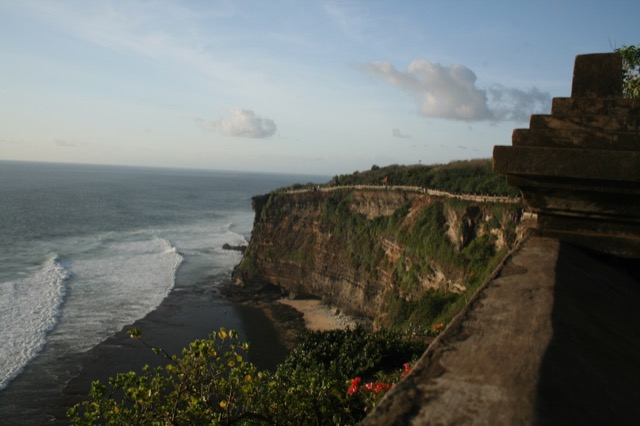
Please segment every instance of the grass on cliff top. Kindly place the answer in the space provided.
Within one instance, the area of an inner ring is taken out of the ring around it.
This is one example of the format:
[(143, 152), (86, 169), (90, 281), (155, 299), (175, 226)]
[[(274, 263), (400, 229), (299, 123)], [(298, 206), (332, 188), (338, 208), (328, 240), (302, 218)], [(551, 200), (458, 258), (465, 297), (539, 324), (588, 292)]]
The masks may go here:
[(506, 196), (519, 196), (519, 191), (508, 184), (505, 177), (496, 173), (492, 169), (492, 159), (475, 159), (475, 160), (455, 161), (447, 164), (425, 165), (392, 165), (381, 167), (374, 165), (367, 171), (357, 171), (351, 174), (339, 175), (335, 176), (331, 183), (335, 185), (379, 185), (385, 183), (391, 185), (417, 186), (455, 193)]

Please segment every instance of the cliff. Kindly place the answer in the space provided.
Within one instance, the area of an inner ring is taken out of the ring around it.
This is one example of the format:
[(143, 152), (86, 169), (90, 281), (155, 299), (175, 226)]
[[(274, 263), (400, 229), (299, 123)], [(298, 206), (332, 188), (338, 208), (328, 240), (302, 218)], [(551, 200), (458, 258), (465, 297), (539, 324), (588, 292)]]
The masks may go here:
[(252, 236), (242, 261), (233, 274), (237, 285), (248, 286), (275, 285), (294, 297), (317, 297), (349, 314), (369, 318), (379, 325), (398, 326), (420, 325), (425, 327), (446, 313), (447, 308), (471, 287), (478, 286), (518, 239), (516, 227), (522, 212), (518, 203), (466, 201), (444, 195), (435, 196), (417, 188), (353, 187), (323, 187), (294, 191), (277, 191), (253, 198), (253, 207), (256, 212)]

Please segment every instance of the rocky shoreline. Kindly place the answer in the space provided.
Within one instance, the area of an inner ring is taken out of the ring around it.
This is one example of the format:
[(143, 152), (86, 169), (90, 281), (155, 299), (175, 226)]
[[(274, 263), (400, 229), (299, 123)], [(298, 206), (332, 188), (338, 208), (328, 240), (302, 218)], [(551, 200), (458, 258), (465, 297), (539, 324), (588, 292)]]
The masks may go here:
[(353, 327), (359, 325), (368, 328), (372, 327), (369, 320), (362, 318), (353, 318), (343, 314), (339, 310), (323, 305), (319, 299), (289, 299), (281, 289), (272, 285), (263, 285), (259, 287), (242, 287), (229, 283), (221, 288), (221, 293), (231, 302), (250, 307), (260, 309), (263, 313), (272, 323), (276, 329), (284, 346), (291, 350), (308, 331), (314, 331)]
[(307, 330), (304, 321), (303, 313), (290, 306), (280, 304), (278, 302), (283, 296), (282, 292), (275, 286), (267, 285), (256, 288), (249, 289), (237, 286), (231, 283), (228, 283), (220, 288), (221, 294), (228, 300), (234, 303), (254, 308), (260, 309), (264, 314), (272, 323), (276, 329), (282, 343), (287, 349), (291, 350)]

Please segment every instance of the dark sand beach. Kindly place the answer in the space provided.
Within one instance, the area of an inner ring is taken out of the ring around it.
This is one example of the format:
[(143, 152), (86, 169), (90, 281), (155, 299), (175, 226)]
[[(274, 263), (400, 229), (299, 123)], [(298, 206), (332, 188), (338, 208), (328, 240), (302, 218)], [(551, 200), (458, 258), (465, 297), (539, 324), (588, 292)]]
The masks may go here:
[[(195, 339), (207, 337), (211, 332), (222, 327), (239, 330), (241, 340), (251, 342), (250, 360), (260, 368), (272, 368), (283, 359), (288, 351), (282, 343), (274, 322), (266, 317), (263, 310), (253, 304), (233, 302), (221, 295), (217, 287), (202, 284), (190, 288), (175, 288), (156, 310), (101, 343), (88, 352), (67, 359), (42, 359), (33, 363), (0, 394), (0, 423), (7, 425), (67, 424), (66, 410), (86, 396), (93, 380), (106, 380), (119, 372), (138, 371), (146, 364), (156, 365), (164, 361), (141, 343), (128, 337), (127, 329), (138, 328), (142, 330), (143, 338), (149, 345), (161, 347), (171, 354), (179, 354), (186, 345)], [(300, 316), (288, 315), (291, 320), (300, 322)]]

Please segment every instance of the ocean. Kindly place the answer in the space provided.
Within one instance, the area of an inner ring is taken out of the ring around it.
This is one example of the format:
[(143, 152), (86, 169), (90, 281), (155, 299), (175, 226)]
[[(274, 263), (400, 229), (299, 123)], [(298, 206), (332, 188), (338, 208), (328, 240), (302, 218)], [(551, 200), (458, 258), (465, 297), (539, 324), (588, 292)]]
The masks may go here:
[[(230, 278), (231, 271), (241, 258), (241, 253), (222, 249), (223, 244), (238, 245), (247, 244), (253, 223), (252, 196), (295, 183), (325, 182), (327, 177), (105, 166), (7, 162), (0, 162), (0, 396), (32, 366), (40, 363), (39, 380), (49, 380), (49, 386), (60, 387), (69, 380), (70, 368), (64, 361), (93, 348), (101, 342), (154, 310), (170, 292), (178, 292), (197, 286), (222, 299), (215, 289)], [(220, 306), (220, 326), (239, 329), (240, 333), (250, 327), (228, 302), (215, 299)]]

